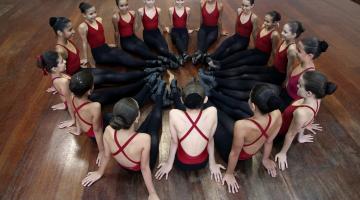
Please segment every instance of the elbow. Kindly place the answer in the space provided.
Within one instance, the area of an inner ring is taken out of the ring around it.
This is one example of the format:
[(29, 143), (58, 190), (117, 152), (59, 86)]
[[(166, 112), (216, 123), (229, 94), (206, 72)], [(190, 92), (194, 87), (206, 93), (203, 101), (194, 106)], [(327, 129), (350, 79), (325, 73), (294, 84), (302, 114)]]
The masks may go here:
[(140, 166), (141, 170), (141, 172), (144, 174), (150, 172), (150, 168), (148, 164), (147, 165), (145, 164), (146, 165), (141, 164), (141, 168)]

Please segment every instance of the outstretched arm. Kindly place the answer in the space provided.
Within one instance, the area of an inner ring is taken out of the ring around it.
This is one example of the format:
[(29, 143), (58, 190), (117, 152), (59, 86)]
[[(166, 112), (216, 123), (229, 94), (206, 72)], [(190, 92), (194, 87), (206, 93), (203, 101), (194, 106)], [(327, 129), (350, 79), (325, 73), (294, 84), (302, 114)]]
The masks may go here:
[(169, 124), (170, 128), (171, 140), (169, 156), (167, 162), (163, 163), (162, 163), (158, 166), (159, 170), (156, 172), (155, 177), (159, 180), (165, 175), (166, 175), (166, 179), (168, 178), (168, 174), (171, 170), (173, 166), (174, 160), (175, 158), (178, 145), (178, 142), (177, 131), (176, 131), (174, 119), (176, 119), (176, 113), (173, 112), (176, 110), (171, 110), (169, 114)]

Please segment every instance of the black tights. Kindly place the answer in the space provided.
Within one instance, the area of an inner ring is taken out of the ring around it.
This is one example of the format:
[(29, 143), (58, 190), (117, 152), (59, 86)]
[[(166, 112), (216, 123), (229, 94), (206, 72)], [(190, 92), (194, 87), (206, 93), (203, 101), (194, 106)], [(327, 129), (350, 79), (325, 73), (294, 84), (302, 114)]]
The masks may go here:
[(235, 90), (224, 88), (218, 88), (218, 92), (219, 91), (225, 95), (236, 99), (238, 100), (247, 101), (249, 98), (250, 91), (241, 91)]
[(141, 40), (134, 34), (133, 35), (126, 37), (122, 37), (120, 38), (120, 42), (122, 49), (133, 54), (141, 56), (143, 59), (148, 60), (155, 60), (159, 57), (151, 51), (145, 43)]
[[(248, 116), (253, 114), (251, 110), (247, 101), (238, 100), (220, 93), (213, 89), (209, 91), (211, 95), (210, 98), (211, 99), (221, 103), (221, 105), (227, 106), (228, 107), (234, 110), (241, 110), (242, 112), (248, 114), (244, 116)], [(220, 107), (221, 109), (221, 106)]]
[(241, 36), (237, 33), (235, 33), (235, 34), (224, 40), (221, 44), (216, 50), (215, 52), (210, 55), (211, 58), (217, 60), (222, 60), (236, 52), (239, 51), (245, 50), (248, 47), (249, 43), (249, 38)]
[(160, 54), (176, 62), (177, 62), (177, 59), (175, 55), (170, 52), (166, 41), (164, 37), (161, 33), (159, 29), (157, 28), (158, 29), (150, 30), (143, 30), (143, 37), (144, 41), (148, 47), (155, 49)]
[(129, 67), (145, 67), (146, 64), (145, 61), (134, 57), (122, 50), (118, 48), (114, 47), (110, 47), (106, 44), (96, 48), (91, 49), (92, 54), (96, 64), (100, 64), (119, 65)]
[(146, 81), (145, 80), (141, 80), (139, 81), (128, 85), (109, 88), (104, 88), (95, 90), (89, 97), (90, 101), (98, 102), (102, 105), (104, 105), (111, 104), (116, 102), (120, 99), (124, 97), (132, 96), (133, 95), (138, 91), (139, 91)]
[(228, 57), (223, 60), (219, 61), (220, 67), (222, 69), (226, 69), (238, 67), (244, 65), (266, 65), (269, 59), (270, 55), (261, 51), (257, 49), (248, 49), (236, 53)]
[(198, 51), (200, 51), (203, 53), (205, 53), (212, 44), (217, 40), (218, 34), (218, 26), (211, 27), (209, 26), (201, 25), (201, 26), (198, 32), (197, 39), (198, 43), (197, 44)]
[(250, 66), (248, 65), (244, 65), (238, 67), (226, 70), (216, 71), (213, 72), (215, 77), (228, 78), (233, 77), (240, 76), (241, 79), (249, 80), (253, 80), (271, 83), (278, 85), (281, 85), (285, 79), (286, 75), (285, 73), (278, 72), (273, 65), (272, 67), (261, 65)]
[(150, 161), (150, 168), (154, 168), (155, 165), (157, 160), (159, 148), (159, 130), (162, 125), (162, 112), (163, 98), (161, 94), (156, 97), (156, 101), (154, 106), (152, 110), (148, 115), (145, 120), (141, 125), (138, 130), (138, 132), (148, 133), (151, 137)]
[(189, 37), (188, 30), (187, 28), (172, 28), (171, 33), (170, 33), (172, 41), (175, 45), (179, 53), (182, 54), (187, 53), (188, 45), (189, 41)]

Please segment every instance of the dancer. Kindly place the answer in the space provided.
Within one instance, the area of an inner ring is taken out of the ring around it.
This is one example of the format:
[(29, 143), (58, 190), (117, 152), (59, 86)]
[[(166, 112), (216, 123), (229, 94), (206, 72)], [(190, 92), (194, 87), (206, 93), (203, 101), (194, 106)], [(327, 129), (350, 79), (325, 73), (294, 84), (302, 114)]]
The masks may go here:
[(204, 59), (205, 54), (210, 46), (217, 40), (220, 28), (221, 35), (227, 35), (228, 33), (222, 29), (222, 13), (223, 7), (222, 3), (217, 0), (200, 0), (200, 7), (201, 17), (200, 28), (198, 32), (197, 39), (198, 40), (197, 45), (197, 49), (192, 58), (193, 65), (197, 64)]
[(209, 107), (202, 110), (203, 104), (207, 102), (207, 98), (205, 95), (204, 90), (198, 82), (191, 82), (184, 88), (182, 98), (187, 111), (184, 111), (176, 109), (172, 109), (169, 114), (169, 118), (171, 138), (170, 153), (167, 161), (158, 165), (160, 169), (156, 172), (155, 177), (160, 180), (165, 174), (166, 180), (173, 166), (174, 162), (176, 166), (183, 170), (197, 170), (205, 167), (209, 159), (209, 168), (211, 172), (211, 178), (213, 177), (217, 182), (221, 181), (221, 173), (220, 169), (224, 169), (224, 167), (218, 164), (216, 164), (214, 154), (214, 144), (213, 137), (217, 124), (217, 112), (215, 107)]
[[(182, 57), (179, 60), (179, 64), (182, 65), (186, 62), (189, 61), (190, 57), (187, 52), (188, 48), (189, 38), (189, 34), (194, 30), (188, 30), (187, 25), (190, 18), (190, 7), (184, 6), (184, 0), (175, 0), (175, 5), (169, 8), (169, 15), (172, 26), (170, 34), (171, 36), (172, 41), (175, 45), (178, 51)], [(170, 28), (166, 27), (168, 33), (169, 29)]]
[[(162, 98), (165, 87), (164, 82), (160, 82), (156, 92), (157, 98), (156, 105), (143, 123), (138, 131), (135, 131), (135, 124), (138, 123), (140, 116), (139, 106), (135, 100), (131, 98), (125, 98), (116, 103), (113, 110), (113, 117), (108, 127), (106, 127), (104, 134), (104, 143), (105, 151), (103, 163), (97, 171), (88, 173), (87, 177), (83, 178), (82, 185), (85, 186), (89, 186), (91, 185), (103, 176), (111, 154), (120, 165), (121, 166), (130, 171), (141, 171), (146, 186), (149, 193), (149, 199), (159, 199), (154, 187), (152, 180), (150, 167), (149, 163), (156, 161), (158, 149), (158, 130), (161, 125), (162, 109), (161, 111)], [(155, 149), (155, 154), (150, 153)], [(147, 132), (143, 131), (147, 128)]]
[(269, 11), (265, 16), (264, 22), (261, 29), (258, 32), (255, 41), (255, 49), (249, 49), (238, 52), (222, 60), (209, 62), (210, 69), (222, 69), (220, 70), (226, 69), (240, 67), (244, 65), (266, 65), (270, 57), (274, 56), (278, 45), (280, 35), (276, 30), (279, 25), (279, 21), (281, 20), (281, 15), (276, 11)]
[[(282, 148), (280, 152), (276, 154), (275, 159), (278, 163), (280, 169), (283, 170), (288, 167), (287, 158), (287, 153), (291, 145), (294, 138), (298, 133), (298, 140), (300, 143), (309, 142), (313, 142), (313, 136), (309, 134), (305, 135), (304, 132), (305, 128), (309, 128), (318, 112), (320, 107), (320, 103), (322, 98), (335, 92), (337, 88), (336, 84), (329, 82), (326, 76), (319, 72), (315, 71), (306, 71), (301, 75), (298, 83), (298, 87), (297, 94), (301, 99), (295, 101), (289, 106), (285, 110), (282, 114), (283, 123), (279, 132), (279, 135), (285, 135), (285, 140)], [(311, 126), (310, 129), (317, 129), (319, 128), (315, 123), (315, 126)]]
[(252, 12), (254, 5), (254, 0), (243, 0), (241, 8), (237, 8), (237, 18), (235, 28), (235, 34), (223, 41), (219, 47), (215, 51), (215, 52), (206, 57), (206, 62), (209, 63), (213, 60), (222, 60), (236, 52), (241, 51), (247, 49), (250, 39), (251, 35), (255, 41), (258, 28), (258, 18), (256, 14)]
[[(250, 95), (249, 104), (254, 114), (251, 118), (236, 121), (234, 127), (234, 134), (223, 129), (217, 129), (216, 133), (214, 136), (215, 143), (220, 155), (229, 163), (225, 174), (223, 178), (223, 183), (227, 183), (229, 192), (232, 193), (238, 192), (239, 186), (235, 178), (234, 173), (235, 168), (239, 160), (246, 160), (251, 159), (264, 145), (264, 150), (262, 162), (263, 166), (267, 169), (268, 174), (275, 178), (276, 174), (276, 163), (269, 158), (271, 153), (273, 141), (277, 134), (281, 126), (282, 120), (281, 113), (278, 109), (280, 99), (275, 94), (273, 90), (268, 85), (256, 85), (252, 90)], [(232, 146), (230, 151), (229, 146)]]
[(149, 47), (154, 49), (164, 56), (171, 60), (164, 60), (162, 61), (170, 63), (170, 68), (177, 68), (179, 67), (178, 63), (178, 59), (175, 55), (170, 52), (166, 41), (159, 28), (163, 31), (165, 27), (160, 21), (160, 17), (161, 9), (155, 6), (155, 0), (144, 0), (145, 6), (138, 9), (138, 12), (141, 17), (142, 23), (144, 28), (143, 33), (143, 37), (144, 41)]
[(130, 67), (148, 67), (157, 65), (157, 66), (161, 63), (156, 60), (147, 60), (145, 61), (134, 57), (125, 52), (118, 48), (114, 47), (110, 47), (105, 41), (104, 29), (102, 23), (102, 18), (98, 17), (94, 6), (88, 3), (80, 2), (79, 8), (82, 14), (85, 19), (85, 21), (79, 25), (78, 30), (80, 35), (82, 39), (83, 53), (83, 61), (88, 63), (87, 54), (87, 48), (89, 43), (94, 60), (98, 64), (103, 64), (118, 65)]

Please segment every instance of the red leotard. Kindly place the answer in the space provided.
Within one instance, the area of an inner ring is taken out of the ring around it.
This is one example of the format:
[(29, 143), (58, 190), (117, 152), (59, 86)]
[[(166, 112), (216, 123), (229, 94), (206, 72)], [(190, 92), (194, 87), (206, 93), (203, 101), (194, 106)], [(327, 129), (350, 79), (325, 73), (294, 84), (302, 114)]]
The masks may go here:
[(288, 44), (284, 50), (280, 51), (280, 50), (282, 43), (279, 47), (275, 55), (274, 62), (274, 66), (277, 71), (281, 73), (286, 73), (288, 60), (287, 57), (287, 52), (288, 48), (292, 43), (290, 44)]
[(147, 16), (145, 9), (145, 6), (143, 9), (143, 14), (142, 21), (144, 29), (145, 30), (153, 30), (158, 28), (158, 15), (159, 17), (156, 6), (155, 9), (156, 12), (155, 15), (152, 19)]
[(251, 12), (249, 19), (246, 23), (242, 24), (241, 20), (240, 20), (242, 13), (242, 12), (238, 15), (237, 19), (236, 32), (241, 36), (249, 38), (251, 34), (253, 29), (253, 25), (251, 20), (252, 14)]
[(87, 38), (89, 45), (91, 49), (99, 47), (105, 44), (105, 39), (103, 26), (100, 22), (96, 21), (97, 25), (98, 25), (98, 29), (97, 30), (94, 28), (89, 24), (85, 21), (88, 27)]
[(123, 37), (128, 37), (133, 35), (134, 33), (133, 29), (134, 25), (134, 23), (135, 19), (133, 15), (129, 12), (131, 18), (129, 22), (125, 22), (122, 18), (120, 14), (119, 16), (118, 27), (120, 36)]
[[(271, 125), (272, 119), (270, 114), (268, 114), (268, 122), (264, 130), (260, 124), (256, 121), (252, 119), (246, 119), (252, 122), (257, 126), (261, 133), (258, 138), (253, 141), (253, 142), (246, 144), (242, 145), (245, 147), (250, 146), (256, 143), (260, 138), (264, 136), (267, 139), (269, 137), (267, 133), (267, 131)], [(252, 156), (256, 154), (258, 152), (256, 152), (253, 154), (248, 154), (243, 148), (240, 153), (239, 158), (239, 160), (246, 160), (252, 158)]]
[(200, 135), (208, 142), (209, 139), (205, 136), (203, 132), (197, 127), (197, 124), (201, 117), (202, 113), (202, 111), (201, 110), (198, 116), (194, 122), (190, 117), (187, 112), (184, 112), (186, 116), (192, 125), (190, 129), (186, 132), (182, 138), (178, 139), (179, 141), (179, 143), (177, 151), (177, 156), (178, 160), (185, 164), (191, 165), (196, 164), (202, 163), (208, 158), (208, 154), (207, 149), (206, 147), (198, 156), (191, 156), (186, 153), (183, 148), (181, 144), (182, 141), (189, 135), (191, 131), (195, 128)]
[(279, 131), (279, 135), (286, 135), (293, 119), (293, 115), (294, 111), (298, 108), (305, 107), (310, 109), (313, 113), (313, 119), (302, 128), (304, 128), (311, 123), (312, 123), (319, 109), (319, 105), (320, 106), (318, 101), (316, 101), (317, 105), (316, 106), (316, 110), (315, 110), (311, 107), (307, 105), (292, 105), (292, 104), (286, 108), (282, 114), (282, 125)]
[(286, 90), (288, 94), (294, 101), (303, 98), (299, 96), (297, 94), (298, 89), (297, 85), (300, 78), (302, 74), (306, 72), (307, 71), (312, 71), (316, 69), (314, 67), (310, 67), (304, 70), (300, 73), (296, 75), (290, 77), (288, 81), (288, 83), (286, 87)]
[(75, 47), (76, 51), (75, 53), (69, 50), (66, 46), (60, 44), (56, 44), (60, 46), (61, 46), (67, 50), (66, 68), (66, 72), (68, 75), (72, 75), (79, 71), (80, 69), (80, 57), (78, 48), (74, 45), (74, 43), (69, 40), (68, 41)]
[(135, 164), (135, 166), (131, 167), (126, 167), (122, 165), (119, 163), (120, 166), (126, 169), (133, 171), (140, 171), (141, 167), (140, 165), (140, 161), (135, 161), (130, 158), (124, 151), (127, 146), (137, 134), (136, 132), (123, 144), (125, 145), (120, 145), (120, 144), (117, 138), (117, 130), (115, 130), (114, 133), (114, 140), (118, 148), (118, 150), (111, 155), (115, 156), (120, 153), (121, 153), (131, 162)]
[(88, 122), (82, 118), (79, 112), (80, 109), (84, 106), (92, 102), (88, 101), (90, 102), (86, 102), (77, 107), (76, 106), (74, 102), (74, 98), (73, 96), (72, 103), (74, 110), (74, 117), (78, 116), (81, 121), (90, 126), (90, 127), (86, 133), (88, 136), (94, 138), (95, 136), (95, 134), (93, 130), (93, 124)]
[(173, 27), (176, 28), (186, 28), (187, 16), (186, 8), (184, 6), (184, 12), (182, 16), (180, 17), (176, 12), (176, 10), (174, 6), (173, 16), (172, 14), (173, 23)]
[(264, 36), (260, 37), (261, 30), (260, 30), (257, 35), (255, 42), (255, 48), (265, 53), (266, 53), (270, 54), (272, 50), (272, 43), (271, 36), (274, 30), (271, 31)]
[(203, 23), (206, 26), (217, 26), (220, 13), (218, 9), (217, 1), (216, 0), (215, 8), (213, 12), (212, 13), (208, 13), (208, 11), (206, 9), (206, 1), (205, 3), (201, 10), (202, 17)]
[[(56, 77), (52, 78), (52, 85), (55, 90), (56, 90), (59, 95), (64, 97), (65, 96), (61, 93), (59, 91), (55, 86), (54, 83), (55, 80), (59, 78), (63, 78), (61, 77)], [(66, 100), (63, 102), (65, 106), (65, 109), (69, 108), (68, 107)]]

